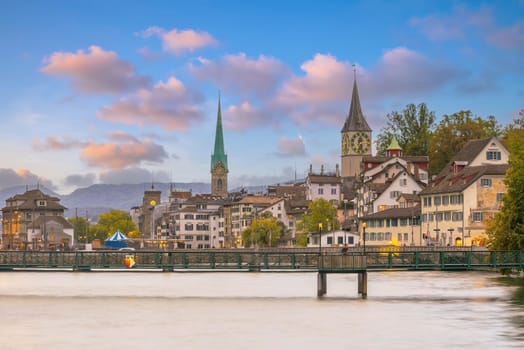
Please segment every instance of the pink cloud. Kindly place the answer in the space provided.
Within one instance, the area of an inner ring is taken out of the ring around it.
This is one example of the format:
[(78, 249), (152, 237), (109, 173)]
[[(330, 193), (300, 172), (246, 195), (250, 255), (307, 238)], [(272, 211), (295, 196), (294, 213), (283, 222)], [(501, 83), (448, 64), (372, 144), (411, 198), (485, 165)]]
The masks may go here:
[(297, 137), (296, 139), (292, 139), (282, 138), (279, 141), (279, 154), (283, 156), (293, 157), (294, 156), (304, 156), (306, 153), (305, 149), (305, 145), (301, 137)]
[(162, 40), (163, 50), (180, 56), (186, 52), (191, 52), (208, 46), (215, 45), (218, 43), (216, 39), (213, 36), (206, 32), (190, 30), (182, 30), (174, 29), (167, 31), (159, 27), (154, 26), (148, 28), (137, 35), (147, 38), (153, 36), (157, 36)]
[(85, 143), (80, 142), (76, 139), (69, 137), (64, 137), (62, 141), (56, 137), (52, 136), (48, 136), (44, 143), (38, 138), (34, 138), (32, 148), (37, 151), (60, 150), (66, 150), (74, 148), (84, 147)]
[(305, 72), (304, 76), (296, 76), (286, 81), (278, 95), (278, 103), (285, 106), (289, 105), (331, 102), (335, 101), (339, 101), (348, 97), (351, 85), (352, 69), (349, 63), (337, 61), (336, 57), (330, 55), (316, 54), (313, 59), (306, 62), (301, 65), (301, 69)]
[(117, 123), (130, 124), (134, 124), (142, 126), (147, 125), (157, 125), (170, 130), (185, 130), (189, 128), (192, 123), (197, 122), (203, 119), (203, 115), (198, 105), (203, 99), (199, 93), (187, 89), (182, 82), (171, 76), (167, 82), (160, 82), (156, 84), (152, 90), (142, 89), (133, 95), (128, 97), (124, 97), (110, 105), (102, 107), (97, 114), (99, 118)]
[(524, 21), (520, 21), (509, 27), (503, 28), (496, 30), (494, 30), (487, 34), (487, 38), (488, 42), (495, 46), (500, 48), (511, 49), (524, 49)]
[(108, 143), (100, 144), (89, 142), (82, 151), (82, 158), (91, 166), (114, 169), (119, 169), (139, 164), (145, 161), (150, 162), (161, 163), (168, 155), (162, 146), (155, 143), (148, 139), (141, 141), (135, 139), (129, 138), (129, 142), (125, 143)]
[(259, 127), (271, 122), (271, 114), (267, 113), (260, 109), (253, 106), (248, 102), (244, 102), (238, 105), (232, 105), (228, 107), (224, 113), (224, 126), (229, 129), (238, 131), (242, 131), (253, 128)]
[(71, 80), (74, 88), (80, 92), (92, 94), (101, 93), (110, 93), (114, 94), (138, 88), (150, 86), (150, 78), (136, 75), (134, 66), (129, 62), (119, 59), (116, 53), (112, 51), (105, 51), (101, 48), (97, 46), (90, 46), (88, 54), (79, 49), (76, 53), (66, 52), (56, 52), (52, 54), (44, 59), (45, 66), (40, 71), (46, 74), (65, 77)]
[(202, 58), (199, 59), (199, 65), (191, 64), (190, 71), (198, 78), (204, 80), (212, 81), (226, 91), (230, 91), (238, 94), (242, 96), (266, 96), (273, 92), (284, 78), (289, 75), (289, 69), (284, 63), (274, 58), (261, 55), (256, 59), (250, 59), (243, 53), (235, 55), (226, 55), (220, 61), (216, 62)]
[(10, 188), (16, 186), (26, 186), (30, 185), (32, 189), (36, 184), (42, 185), (50, 189), (56, 189), (56, 188), (51, 181), (43, 177), (37, 175), (26, 169), (20, 169), (16, 170), (5, 168), (0, 168), (0, 189)]

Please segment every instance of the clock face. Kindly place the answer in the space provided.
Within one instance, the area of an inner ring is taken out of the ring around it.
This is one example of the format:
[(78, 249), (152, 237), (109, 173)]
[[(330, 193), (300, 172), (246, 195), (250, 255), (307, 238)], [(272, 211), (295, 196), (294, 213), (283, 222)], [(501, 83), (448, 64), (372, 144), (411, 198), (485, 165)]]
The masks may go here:
[(358, 132), (354, 134), (353, 134), (351, 138), (351, 147), (354, 152), (359, 154), (363, 154), (368, 152), (370, 148), (371, 144), (368, 134), (363, 132)]
[(350, 147), (350, 139), (348, 134), (346, 133), (345, 132), (342, 136), (342, 148), (341, 146), (342, 151), (342, 155), (346, 155), (349, 153)]

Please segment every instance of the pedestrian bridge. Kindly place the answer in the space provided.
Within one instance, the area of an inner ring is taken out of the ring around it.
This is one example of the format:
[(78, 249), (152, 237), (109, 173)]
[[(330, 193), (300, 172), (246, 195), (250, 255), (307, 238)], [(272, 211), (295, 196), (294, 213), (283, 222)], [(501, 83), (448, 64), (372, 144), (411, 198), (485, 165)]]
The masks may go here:
[[(495, 270), (499, 269), (524, 270), (524, 259), (522, 251), (499, 251), (477, 250), (463, 248), (443, 249), (419, 247), (417, 248), (374, 249), (366, 251), (356, 248), (344, 251), (339, 248), (324, 248), (321, 252), (317, 249), (232, 249), (153, 251), (115, 251), (111, 250), (79, 251), (0, 251), (0, 271), (21, 270), (100, 271), (155, 271), (196, 272), (247, 272), (251, 271), (268, 272), (318, 272), (318, 295), (322, 297), (327, 291), (327, 273), (357, 273), (359, 280), (359, 292), (364, 298), (367, 293), (367, 273), (375, 271), (396, 270), (412, 271), (423, 270), (465, 271), (472, 270)], [(134, 262), (133, 268), (128, 268), (129, 258)]]

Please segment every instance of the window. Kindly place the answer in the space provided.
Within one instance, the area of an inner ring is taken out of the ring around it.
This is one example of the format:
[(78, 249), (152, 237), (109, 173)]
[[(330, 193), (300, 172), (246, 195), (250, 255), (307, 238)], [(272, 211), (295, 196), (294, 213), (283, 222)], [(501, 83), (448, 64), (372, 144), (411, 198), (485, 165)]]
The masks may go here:
[(504, 194), (505, 193), (499, 192), (497, 193), (496, 194), (496, 201), (499, 202), (501, 201)]
[(397, 235), (397, 241), (400, 241), (398, 242), (402, 241), (402, 235), (403, 234), (399, 233)]
[(337, 244), (344, 244), (343, 239), (344, 241), (344, 237), (340, 236), (338, 237), (337, 238)]
[(473, 222), (482, 222), (483, 213), (481, 212), (473, 212), (472, 218)]
[(327, 239), (327, 243), (328, 245), (333, 244), (333, 238), (332, 236), (328, 236)]
[(441, 197), (439, 196), (435, 196), (434, 198), (434, 202), (435, 206), (441, 205)]
[(491, 187), (492, 183), (491, 179), (487, 178), (481, 178), (480, 183), (482, 187)]
[(404, 241), (408, 241), (408, 233), (404, 233)]
[(351, 245), (354, 244), (354, 237), (352, 236), (347, 237), (348, 240), (347, 243)]
[(399, 192), (401, 191), (391, 191), (390, 194), (390, 198), (391, 198), (395, 199), (399, 197), (401, 193)]
[(192, 214), (185, 214), (184, 217), (184, 219), (188, 220), (192, 220), (194, 218)]
[(463, 216), (462, 217), (462, 212), (453, 212), (452, 215), (452, 221), (461, 221)]
[(431, 197), (424, 197), (424, 206), (427, 207), (432, 205), (431, 202)]
[(193, 229), (193, 224), (185, 224), (185, 230), (188, 231), (192, 231)]
[(337, 192), (336, 188), (332, 188), (331, 190), (331, 194), (334, 195), (338, 194), (337, 193)]
[(391, 226), (396, 227), (398, 226), (398, 218), (392, 218), (391, 221)]
[(400, 186), (407, 186), (407, 179), (401, 179), (400, 182)]
[(318, 194), (321, 195), (323, 195), (323, 189), (321, 188), (318, 189)]
[(442, 205), (449, 205), (449, 196), (447, 195), (443, 196), (442, 197)]
[(499, 151), (487, 151), (486, 154), (486, 159), (489, 160), (501, 160), (501, 152)]

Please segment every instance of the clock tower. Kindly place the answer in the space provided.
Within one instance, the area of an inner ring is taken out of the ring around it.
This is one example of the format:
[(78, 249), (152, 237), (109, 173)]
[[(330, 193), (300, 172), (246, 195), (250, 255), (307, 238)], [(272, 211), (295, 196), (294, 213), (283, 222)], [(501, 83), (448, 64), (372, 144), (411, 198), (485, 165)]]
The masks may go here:
[(367, 122), (362, 112), (359, 97), (355, 72), (355, 76), (351, 102), (349, 112), (341, 132), (341, 157), (342, 169), (341, 173), (342, 177), (350, 177), (358, 175), (361, 171), (360, 166), (364, 156), (371, 156), (371, 135), (372, 131)]

